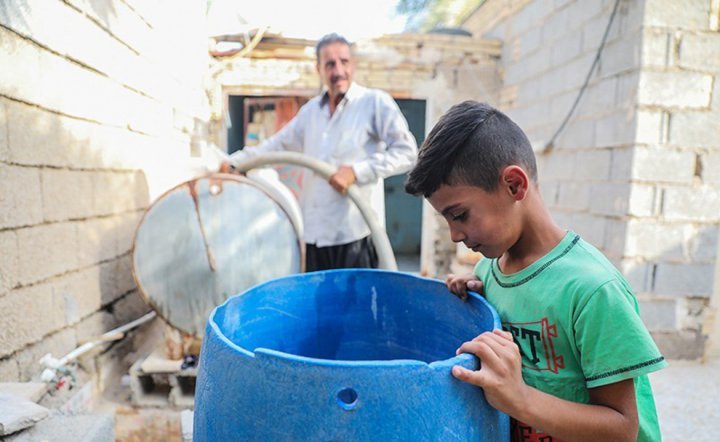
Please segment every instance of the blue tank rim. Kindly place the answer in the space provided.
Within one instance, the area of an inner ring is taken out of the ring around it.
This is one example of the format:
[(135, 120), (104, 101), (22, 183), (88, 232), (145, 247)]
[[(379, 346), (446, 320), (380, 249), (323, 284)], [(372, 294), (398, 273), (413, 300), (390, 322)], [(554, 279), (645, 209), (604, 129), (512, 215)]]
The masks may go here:
[[(410, 359), (382, 360), (333, 360), (307, 357), (260, 347), (251, 351), (237, 345), (224, 335), (214, 318), (219, 310), (225, 308), (227, 304), (253, 290), (284, 280), (315, 275), (320, 273), (329, 274), (354, 272), (358, 273), (380, 273), (396, 275), (437, 283), (444, 285), (442, 281), (438, 279), (425, 277), (406, 272), (380, 269), (336, 269), (313, 272), (300, 273), (276, 278), (258, 284), (247, 289), (243, 292), (229, 297), (221, 304), (213, 309), (208, 319), (206, 327), (205, 340), (211, 339), (211, 333), (226, 345), (230, 349), (245, 357), (257, 359), (257, 355), (264, 357), (273, 357), (292, 361), (296, 363), (328, 367), (359, 368), (396, 368), (400, 366), (410, 367), (408, 366), (428, 367), (432, 369), (448, 369), (455, 365), (460, 365), (466, 368), (472, 368), (476, 360), (473, 355), (463, 353), (448, 359), (427, 363), (423, 361)], [(468, 300), (463, 302), (478, 302), (487, 308), (491, 312), (495, 329), (501, 329), (501, 322), (498, 314), (492, 305), (479, 293), (472, 291), (468, 291)]]

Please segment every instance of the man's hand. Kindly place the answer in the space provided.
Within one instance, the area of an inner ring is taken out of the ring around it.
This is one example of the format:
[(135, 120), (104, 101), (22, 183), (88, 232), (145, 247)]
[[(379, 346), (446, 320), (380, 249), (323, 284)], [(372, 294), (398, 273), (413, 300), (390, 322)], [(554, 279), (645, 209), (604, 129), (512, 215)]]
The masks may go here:
[(231, 165), (228, 161), (222, 161), (221, 163), (218, 171), (221, 173), (233, 173), (234, 170)]
[(346, 193), (349, 186), (356, 182), (356, 176), (351, 166), (341, 165), (337, 170), (329, 179), (329, 183), (334, 189), (342, 194)]
[(472, 353), (480, 359), (481, 367), (476, 371), (468, 370), (460, 366), (454, 366), (452, 370), (453, 376), (462, 381), (481, 387), (490, 405), (497, 409), (513, 415), (522, 404), (526, 397), (526, 391), (529, 387), (525, 383), (522, 377), (521, 357), (518, 346), (514, 343), (511, 333), (496, 329), (492, 332), (485, 332), (469, 342), (464, 342), (456, 353)]
[(468, 290), (474, 291), (482, 294), (483, 284), (474, 274), (458, 275), (452, 274), (448, 274), (445, 282), (449, 290), (455, 295), (464, 301), (468, 300)]
[(224, 173), (240, 175), (245, 175), (245, 173), (240, 172), (233, 166), (232, 166), (230, 162), (226, 161), (222, 161), (218, 170), (219, 173)]

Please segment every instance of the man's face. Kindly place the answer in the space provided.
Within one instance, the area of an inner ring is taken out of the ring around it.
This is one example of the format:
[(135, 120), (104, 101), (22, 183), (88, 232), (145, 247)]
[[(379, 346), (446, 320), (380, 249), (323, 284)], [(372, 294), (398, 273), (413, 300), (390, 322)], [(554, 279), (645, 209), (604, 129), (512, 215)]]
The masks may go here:
[(317, 67), (318, 72), (321, 77), (324, 84), (328, 89), (330, 97), (333, 98), (346, 93), (352, 81), (354, 70), (354, 61), (352, 58), (350, 48), (342, 42), (335, 42), (324, 46), (320, 49)]
[(514, 245), (519, 240), (519, 215), (515, 209), (514, 199), (505, 193), (503, 186), (492, 192), (488, 192), (478, 187), (461, 185), (452, 186), (443, 184), (428, 198), (428, 202), (445, 218), (450, 229), (451, 239), (455, 242), (463, 242), (468, 248), (489, 258), (499, 257)]

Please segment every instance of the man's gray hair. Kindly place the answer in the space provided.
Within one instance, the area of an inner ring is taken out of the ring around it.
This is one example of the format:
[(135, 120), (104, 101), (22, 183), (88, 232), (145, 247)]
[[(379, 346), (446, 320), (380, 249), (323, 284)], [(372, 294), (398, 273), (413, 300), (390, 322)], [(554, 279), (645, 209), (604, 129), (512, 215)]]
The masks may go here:
[(319, 56), (321, 49), (326, 46), (333, 43), (341, 43), (346, 45), (352, 49), (352, 46), (345, 37), (337, 33), (329, 33), (320, 38), (316, 45), (315, 51), (316, 53), (316, 58), (319, 62), (320, 57)]

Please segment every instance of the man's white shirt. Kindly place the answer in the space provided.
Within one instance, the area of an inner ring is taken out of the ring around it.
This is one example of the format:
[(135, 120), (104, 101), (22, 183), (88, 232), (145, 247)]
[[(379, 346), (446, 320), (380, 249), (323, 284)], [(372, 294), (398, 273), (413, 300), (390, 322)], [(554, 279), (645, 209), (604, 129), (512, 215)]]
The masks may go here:
[[(286, 150), (300, 152), (335, 166), (347, 165), (352, 167), (357, 179), (356, 184), (363, 199), (369, 203), (381, 224), (385, 222), (383, 178), (406, 172), (414, 164), (417, 154), (417, 145), (396, 103), (387, 93), (353, 83), (333, 114), (330, 115), (327, 92), (315, 97), (303, 106), (295, 117), (275, 135), (256, 147), (247, 147), (231, 155), (231, 161), (235, 164), (243, 160), (263, 153)], [(305, 233), (304, 242), (321, 247), (345, 244), (369, 235), (370, 231), (361, 214), (350, 199), (333, 189), (325, 179), (306, 169), (302, 175), (299, 203), (303, 214)]]

